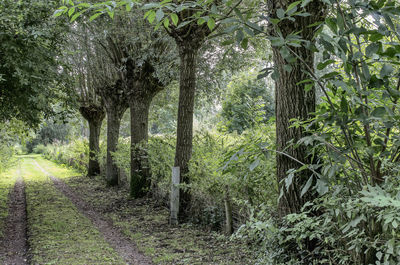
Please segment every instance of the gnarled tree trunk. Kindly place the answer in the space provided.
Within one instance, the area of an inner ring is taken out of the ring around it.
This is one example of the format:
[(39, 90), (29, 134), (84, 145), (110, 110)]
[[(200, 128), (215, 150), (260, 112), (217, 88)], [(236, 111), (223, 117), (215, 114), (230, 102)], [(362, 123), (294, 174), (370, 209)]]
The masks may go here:
[(124, 106), (119, 105), (118, 106), (116, 102), (107, 108), (107, 150), (106, 173), (106, 178), (107, 182), (110, 186), (114, 186), (119, 184), (119, 169), (114, 160), (112, 153), (117, 151), (117, 147), (118, 143), (120, 125), (122, 117), (127, 108)]
[(150, 184), (150, 169), (145, 145), (148, 140), (148, 119), (150, 104), (153, 96), (145, 98), (133, 97), (130, 101), (131, 125), (131, 172), (130, 191), (130, 195), (135, 198), (142, 197), (146, 192)]
[(87, 106), (81, 106), (79, 110), (83, 117), (88, 121), (89, 125), (89, 155), (88, 174), (89, 178), (100, 174), (100, 167), (99, 162), (97, 156), (100, 150), (99, 143), (100, 131), (103, 120), (105, 116), (105, 112), (104, 107), (92, 104)]

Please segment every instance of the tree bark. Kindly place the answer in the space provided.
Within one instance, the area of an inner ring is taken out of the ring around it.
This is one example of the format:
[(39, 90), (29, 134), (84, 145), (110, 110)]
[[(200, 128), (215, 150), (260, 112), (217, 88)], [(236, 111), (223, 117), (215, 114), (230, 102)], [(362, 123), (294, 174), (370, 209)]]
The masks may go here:
[(119, 132), (121, 120), (124, 113), (127, 108), (122, 111), (118, 106), (113, 107), (109, 106), (107, 109), (107, 150), (106, 173), (106, 179), (109, 186), (114, 186), (119, 184), (119, 169), (114, 160), (112, 153), (117, 151), (117, 148), (119, 136)]
[[(283, 180), (286, 179), (288, 170), (293, 169), (298, 169), (302, 166), (293, 159), (301, 161), (306, 164), (312, 164), (311, 157), (308, 153), (306, 147), (302, 145), (295, 147), (289, 144), (291, 142), (295, 144), (308, 133), (301, 127), (290, 127), (292, 123), (290, 119), (298, 119), (302, 121), (309, 119), (315, 111), (315, 87), (306, 92), (304, 85), (297, 85), (299, 82), (309, 78), (308, 71), (305, 64), (314, 69), (314, 53), (310, 50), (304, 47), (292, 48), (297, 55), (301, 57), (302, 63), (299, 59), (293, 63), (289, 63), (285, 60), (280, 52), (280, 47), (272, 47), (275, 68), (280, 73), (275, 81), (276, 85), (275, 89), (276, 111), (276, 145), (277, 151), (286, 153), (295, 159), (278, 153), (276, 157), (277, 165), (277, 180), (280, 186), (283, 191), (283, 195), (279, 201), (278, 210), (280, 216), (284, 216), (291, 213), (298, 213), (306, 202), (315, 198), (316, 194), (310, 190), (302, 196), (300, 196), (301, 190), (313, 173), (308, 170), (304, 170), (295, 174), (292, 184), (287, 191)], [(305, 17), (301, 17), (297, 16), (295, 22), (287, 20), (281, 21), (278, 26), (284, 37), (292, 33), (301, 31), (302, 38), (313, 43), (315, 29), (308, 26), (322, 20), (324, 16), (324, 4), (320, 1), (313, 1), (306, 6), (306, 11), (312, 15)], [(287, 11), (287, 7), (294, 1), (286, 0), (271, 0), (269, 3), (270, 16), (276, 17), (276, 10), (280, 8)], [(293, 68), (289, 72), (283, 67), (289, 65)], [(274, 35), (273, 29), (271, 34)]]
[(131, 172), (130, 191), (130, 195), (136, 199), (145, 195), (150, 185), (150, 169), (147, 155), (146, 146), (141, 146), (147, 144), (148, 140), (148, 118), (150, 105), (153, 95), (149, 98), (143, 98), (133, 97), (130, 101), (131, 129)]
[[(193, 126), (194, 103), (196, 82), (196, 58), (199, 47), (183, 43), (178, 43), (180, 58), (180, 87), (178, 113), (177, 128), (177, 137), (175, 159), (174, 167), (180, 167), (180, 174), (181, 178), (180, 183), (185, 184), (189, 184), (190, 180), (188, 175), (189, 171), (188, 164), (191, 158), (192, 152)], [(185, 221), (187, 218), (191, 198), (189, 188), (184, 188), (180, 190), (179, 216), (178, 217), (179, 221)]]
[(80, 112), (84, 118), (88, 121), (89, 125), (89, 151), (88, 176), (92, 177), (100, 174), (100, 165), (97, 156), (100, 151), (99, 143), (100, 131), (103, 120), (105, 116), (105, 112), (104, 108), (96, 105), (91, 105), (87, 106), (80, 106)]

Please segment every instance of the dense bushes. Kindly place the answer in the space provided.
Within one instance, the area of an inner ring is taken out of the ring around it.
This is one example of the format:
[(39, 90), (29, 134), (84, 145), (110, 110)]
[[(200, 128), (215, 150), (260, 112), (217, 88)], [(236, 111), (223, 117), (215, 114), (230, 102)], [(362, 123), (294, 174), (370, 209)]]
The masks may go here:
[(68, 144), (63, 144), (60, 142), (54, 142), (53, 144), (49, 144), (45, 147), (41, 145), (36, 146), (34, 150), (35, 153), (42, 153), (47, 159), (71, 166), (83, 173), (87, 172), (88, 159), (89, 151), (88, 144), (87, 140), (78, 139)]
[(14, 152), (12, 147), (0, 141), (0, 172), (1, 172), (7, 168), (12, 158)]
[[(271, 207), (276, 204), (278, 192), (274, 179), (275, 167), (274, 155), (269, 156), (263, 152), (263, 148), (266, 144), (271, 145), (274, 141), (274, 129), (270, 126), (262, 126), (256, 129), (249, 130), (240, 135), (232, 134), (225, 135), (215, 132), (200, 131), (195, 134), (193, 148), (193, 154), (190, 166), (191, 189), (193, 198), (191, 210), (192, 222), (200, 224), (216, 230), (222, 229), (225, 217), (224, 208), (225, 201), (229, 200), (232, 205), (234, 223), (237, 227), (245, 221), (250, 211), (250, 207), (256, 207), (261, 204), (266, 204)], [(170, 135), (152, 135), (146, 148), (152, 173), (151, 188), (150, 192), (154, 198), (168, 205), (171, 180), (171, 168), (174, 162), (176, 137)], [(87, 141), (77, 140), (67, 145), (62, 145), (58, 143), (47, 145), (43, 153), (49, 159), (75, 167), (85, 173), (87, 169), (88, 152)], [(113, 155), (121, 171), (122, 182), (130, 179), (130, 140), (120, 138), (118, 149)], [(105, 166), (106, 145), (102, 144), (99, 156), (101, 167)], [(40, 151), (42, 147), (38, 146), (36, 150)]]

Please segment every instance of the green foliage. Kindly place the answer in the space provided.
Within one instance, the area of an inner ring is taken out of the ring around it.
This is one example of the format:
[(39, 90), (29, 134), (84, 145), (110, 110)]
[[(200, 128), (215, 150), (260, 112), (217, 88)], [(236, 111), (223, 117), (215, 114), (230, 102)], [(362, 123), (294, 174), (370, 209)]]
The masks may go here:
[(68, 144), (63, 145), (63, 144), (59, 142), (55, 142), (52, 144), (48, 144), (44, 149), (42, 153), (47, 159), (63, 164), (76, 168), (79, 172), (86, 173), (88, 164), (89, 156), (89, 149), (87, 140), (78, 139)]
[(51, 11), (59, 1), (19, 1), (1, 1), (0, 6), (0, 55), (0, 121), (3, 122), (15, 118), (22, 120), (32, 126), (38, 125), (44, 114), (55, 114), (52, 105), (60, 98), (65, 99), (66, 86), (64, 86), (67, 76), (60, 73), (61, 64), (57, 60), (57, 56), (61, 54), (61, 45), (66, 29), (61, 20), (55, 21), (51, 19)]
[(221, 113), (222, 121), (220, 124), (220, 130), (231, 132), (236, 131), (240, 134), (247, 129), (265, 122), (274, 115), (274, 107), (273, 98), (271, 94), (271, 90), (263, 80), (257, 78), (256, 74), (244, 72), (232, 78), (227, 87), (226, 97), (222, 103), (222, 109)]

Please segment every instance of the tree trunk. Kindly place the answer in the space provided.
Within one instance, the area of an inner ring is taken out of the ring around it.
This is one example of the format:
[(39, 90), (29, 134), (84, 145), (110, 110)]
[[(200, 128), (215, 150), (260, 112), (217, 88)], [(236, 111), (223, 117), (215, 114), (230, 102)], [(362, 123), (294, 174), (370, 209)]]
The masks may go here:
[(94, 105), (89, 106), (81, 106), (80, 111), (83, 117), (88, 121), (89, 125), (89, 155), (88, 174), (89, 178), (100, 174), (100, 165), (97, 156), (100, 151), (99, 143), (100, 131), (103, 120), (105, 116), (105, 112), (103, 107), (101, 107)]
[[(180, 88), (178, 114), (177, 129), (177, 138), (175, 158), (175, 162), (174, 166), (180, 168), (180, 174), (181, 178), (180, 183), (189, 184), (190, 182), (188, 175), (189, 170), (188, 168), (188, 164), (192, 154), (193, 122), (194, 104), (196, 80), (196, 59), (198, 48), (193, 45), (181, 43), (179, 43), (180, 65)], [(180, 222), (186, 220), (190, 203), (190, 191), (186, 188), (180, 190), (180, 197), (179, 214), (178, 218)]]
[[(275, 68), (279, 74), (276, 80), (275, 94), (276, 106), (276, 145), (277, 151), (283, 152), (294, 158), (294, 159), (278, 153), (276, 157), (277, 165), (277, 180), (280, 186), (283, 191), (283, 195), (279, 201), (278, 209), (280, 217), (292, 213), (298, 213), (306, 202), (312, 200), (317, 195), (310, 190), (301, 197), (301, 189), (312, 175), (312, 171), (304, 170), (295, 174), (292, 184), (287, 192), (283, 179), (286, 179), (288, 170), (293, 169), (299, 169), (302, 165), (293, 160), (296, 159), (306, 164), (311, 164), (312, 162), (305, 146), (301, 145), (296, 148), (288, 143), (296, 143), (308, 133), (301, 127), (291, 127), (291, 119), (298, 119), (302, 121), (309, 119), (315, 110), (315, 89), (314, 87), (306, 93), (304, 84), (297, 85), (297, 83), (309, 78), (308, 71), (305, 64), (314, 69), (314, 53), (305, 47), (295, 48), (291, 47), (297, 55), (299, 55), (303, 61), (298, 60), (293, 63), (288, 63), (282, 56), (278, 47), (273, 47), (273, 57)], [(281, 21), (278, 26), (284, 37), (292, 33), (300, 31), (303, 39), (313, 42), (313, 38), (315, 29), (308, 26), (323, 19), (325, 9), (323, 3), (319, 1), (313, 1), (306, 6), (307, 10), (311, 15), (307, 17), (301, 17), (297, 16), (295, 22), (287, 20)], [(294, 1), (273, 0), (269, 1), (270, 15), (276, 18), (276, 10), (280, 8), (287, 11), (287, 7)], [(293, 68), (288, 72), (285, 68), (287, 64)]]
[(131, 170), (130, 193), (131, 197), (138, 198), (144, 196), (150, 185), (150, 170), (147, 155), (146, 146), (142, 146), (142, 144), (146, 145), (148, 141), (148, 118), (150, 105), (152, 97), (146, 98), (133, 97), (130, 101), (131, 129)]
[(114, 160), (112, 153), (116, 152), (118, 143), (119, 135), (120, 124), (124, 111), (119, 111), (117, 106), (114, 108), (110, 106), (107, 110), (107, 151), (106, 174), (106, 178), (107, 182), (110, 186), (114, 186), (119, 184), (119, 169)]

